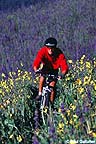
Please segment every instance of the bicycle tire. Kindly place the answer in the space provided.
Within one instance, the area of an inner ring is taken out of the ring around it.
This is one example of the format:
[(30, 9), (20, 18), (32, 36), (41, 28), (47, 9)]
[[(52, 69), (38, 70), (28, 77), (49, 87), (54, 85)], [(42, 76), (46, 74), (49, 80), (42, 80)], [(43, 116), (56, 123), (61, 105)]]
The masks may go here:
[(50, 102), (49, 98), (50, 100), (50, 95), (51, 93), (47, 91), (42, 97), (41, 100), (41, 109), (40, 107), (41, 111), (41, 114), (42, 120), (45, 126), (47, 118), (49, 109), (48, 110), (49, 106), (49, 100)]

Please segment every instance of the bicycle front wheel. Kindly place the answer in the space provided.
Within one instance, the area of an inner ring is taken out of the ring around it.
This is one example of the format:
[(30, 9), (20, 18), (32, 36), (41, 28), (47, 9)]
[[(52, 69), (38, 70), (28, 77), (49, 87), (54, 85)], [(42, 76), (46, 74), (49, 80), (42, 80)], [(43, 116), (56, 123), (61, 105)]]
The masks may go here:
[(46, 94), (42, 96), (41, 101), (41, 115), (44, 125), (45, 125), (47, 121), (46, 121), (48, 116), (49, 110), (49, 101), (50, 93), (49, 92), (47, 93)]

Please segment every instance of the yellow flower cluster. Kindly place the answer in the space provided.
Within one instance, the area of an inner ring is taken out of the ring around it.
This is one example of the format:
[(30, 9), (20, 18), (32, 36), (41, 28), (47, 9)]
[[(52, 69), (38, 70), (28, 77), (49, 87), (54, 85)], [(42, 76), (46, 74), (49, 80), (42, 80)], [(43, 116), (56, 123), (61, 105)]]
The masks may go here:
[(71, 79), (71, 78), (75, 79), (76, 79), (74, 85), (76, 89), (77, 87), (77, 90), (80, 95), (84, 93), (86, 88), (86, 86), (91, 85), (94, 89), (95, 91), (96, 89), (96, 79), (94, 79), (95, 75), (95, 73), (93, 77), (93, 72), (95, 68), (96, 70), (96, 60), (94, 57), (93, 62), (91, 60), (87, 60), (85, 55), (83, 55), (79, 61), (78, 59), (76, 63), (74, 63), (70, 60), (67, 62), (69, 62), (69, 66), (70, 64), (72, 69), (71, 72), (71, 76), (70, 78), (70, 74), (67, 74), (67, 76), (65, 80), (67, 81)]
[(58, 125), (57, 129), (57, 133), (60, 134), (64, 132), (64, 123), (63, 122), (59, 122)]
[[(59, 106), (58, 112), (63, 120), (64, 127), (63, 125), (60, 129), (58, 125), (58, 133), (63, 132), (64, 134), (64, 128), (67, 127), (73, 126), (76, 131), (80, 131), (79, 130), (81, 126), (81, 121), (77, 113), (81, 113), (80, 112), (81, 109), (83, 113), (83, 111), (82, 107), (84, 102), (86, 103), (85, 110), (86, 113), (84, 114), (87, 114), (87, 108), (90, 109), (90, 103), (88, 103), (88, 96), (90, 97), (92, 96), (93, 101), (96, 94), (96, 76), (95, 72), (96, 66), (96, 61), (95, 57), (92, 61), (87, 59), (85, 55), (83, 55), (79, 61), (78, 59), (75, 63), (71, 60), (68, 60), (68, 62), (70, 70), (66, 76), (64, 80), (64, 84), (61, 86), (63, 86), (65, 91), (64, 95), (60, 94), (60, 96), (62, 95), (59, 100), (61, 104), (64, 97), (66, 94), (66, 98), (68, 101), (69, 103), (70, 101), (72, 102), (64, 112), (62, 112), (62, 110)], [(87, 116), (91, 118), (90, 119), (94, 124), (94, 120), (96, 115), (94, 117), (94, 113), (89, 113), (91, 114)], [(90, 131), (90, 135), (95, 138), (96, 138), (96, 133), (92, 131)], [(76, 114), (76, 107), (80, 106), (77, 104), (80, 104), (81, 108)], [(73, 140), (70, 140), (70, 144), (74, 144), (77, 143)], [(88, 93), (88, 89), (86, 88), (89, 88), (90, 92), (90, 94)], [(65, 107), (67, 107), (66, 103), (64, 103)], [(90, 127), (91, 129), (92, 125), (90, 122)], [(76, 100), (75, 98), (76, 96)], [(87, 127), (86, 128), (87, 130)]]
[[(61, 104), (64, 99), (64, 95), (66, 99), (64, 104), (66, 105), (66, 109), (62, 112), (62, 108), (60, 106), (58, 109), (58, 115), (60, 116), (60, 120), (58, 120), (57, 127), (57, 134), (60, 136), (64, 137), (64, 135), (66, 132), (65, 128), (72, 127), (74, 127), (74, 130), (77, 131), (80, 129), (81, 124), (78, 114), (76, 113), (76, 109), (78, 105), (78, 103), (82, 105), (82, 104), (84, 101), (87, 94), (87, 87), (91, 87), (92, 89), (91, 93), (94, 94), (91, 96), (95, 96), (96, 84), (94, 69), (96, 68), (96, 59), (92, 62), (88, 60), (86, 62), (86, 57), (84, 54), (79, 61), (78, 59), (76, 63), (75, 64), (72, 60), (68, 60), (69, 66), (71, 68), (67, 75), (65, 77), (64, 81), (62, 80), (63, 85), (62, 86), (64, 89), (64, 93), (63, 97), (61, 92), (60, 95), (59, 101)], [(7, 80), (6, 77), (4, 73), (2, 73), (2, 79), (0, 82), (0, 94), (2, 101), (2, 102), (0, 105), (0, 109), (2, 109), (5, 107), (9, 106), (9, 104), (11, 104), (9, 97), (10, 94), (12, 98), (12, 104), (16, 104), (21, 97), (22, 100), (22, 95), (24, 95), (22, 87), (19, 87), (19, 85), (23, 86), (24, 84), (30, 81), (32, 82), (32, 75), (31, 72), (23, 71), (18, 69), (17, 73), (15, 72), (9, 72), (9, 76)], [(92, 136), (92, 137), (96, 138), (96, 133), (92, 131), (89, 129), (90, 130), (87, 134)], [(22, 136), (20, 135), (19, 134), (16, 138), (18, 142), (22, 142)], [(94, 119), (96, 115), (93, 112), (90, 117), (93, 119)], [(33, 82), (37, 84), (39, 77), (37, 77)], [(48, 110), (46, 107), (44, 110), (44, 113), (48, 114)], [(70, 144), (75, 144), (75, 142), (74, 140), (70, 140)], [(11, 111), (10, 113), (10, 117), (11, 119), (13, 114)], [(12, 135), (9, 136), (10, 139), (14, 137), (13, 133)], [(30, 98), (30, 94), (25, 97)], [(15, 94), (15, 87), (16, 89), (17, 90)], [(75, 99), (75, 96), (77, 96), (77, 99)], [(3, 101), (4, 96), (6, 99), (4, 100)], [(14, 91), (13, 92), (13, 93), (10, 92)]]
[[(0, 104), (0, 108), (4, 108), (8, 106), (10, 103), (10, 99), (12, 102), (12, 103), (16, 104), (18, 100), (19, 97), (23, 98), (22, 97), (23, 90), (22, 87), (23, 86), (25, 81), (29, 82), (27, 81), (30, 81), (31, 83), (32, 79), (31, 72), (24, 71), (18, 70), (16, 74), (16, 72), (10, 72), (9, 71), (8, 76), (7, 80), (6, 77), (4, 73), (2, 73), (2, 78), (0, 82), (0, 94), (2, 101)], [(20, 84), (21, 86), (21, 88), (17, 88), (19, 87)], [(13, 92), (14, 90), (15, 92), (15, 93)], [(29, 97), (28, 95), (27, 97)], [(5, 96), (5, 100), (4, 98)]]
[(90, 135), (95, 138), (96, 138), (96, 132), (94, 132), (91, 130), (87, 133)]
[(75, 140), (71, 140), (70, 139), (69, 144), (77, 144), (77, 141)]
[(20, 134), (18, 137), (17, 135), (17, 141), (20, 143), (22, 140), (22, 138)]

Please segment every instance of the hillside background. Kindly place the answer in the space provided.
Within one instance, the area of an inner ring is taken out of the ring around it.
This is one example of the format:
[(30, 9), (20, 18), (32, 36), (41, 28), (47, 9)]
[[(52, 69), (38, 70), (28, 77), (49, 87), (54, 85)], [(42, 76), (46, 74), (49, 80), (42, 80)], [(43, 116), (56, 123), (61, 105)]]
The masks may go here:
[(31, 65), (32, 65), (33, 60), (36, 55), (37, 51), (43, 44), (46, 39), (47, 38), (51, 36), (55, 37), (58, 41), (58, 46), (62, 49), (65, 54), (67, 59), (71, 59), (74, 61), (78, 60), (84, 53), (89, 59), (93, 59), (96, 55), (96, 1), (94, 0), (53, 0), (55, 1), (50, 0), (44, 1), (45, 0), (38, 1), (40, 0), (24, 0), (20, 1), (18, 0), (14, 0), (14, 2), (11, 0), (0, 0), (0, 75), (3, 71), (6, 75), (9, 71), (15, 71), (18, 69), (16, 68), (21, 68), (21, 62), (23, 63), (24, 67), (24, 69), (28, 71), (32, 71)]

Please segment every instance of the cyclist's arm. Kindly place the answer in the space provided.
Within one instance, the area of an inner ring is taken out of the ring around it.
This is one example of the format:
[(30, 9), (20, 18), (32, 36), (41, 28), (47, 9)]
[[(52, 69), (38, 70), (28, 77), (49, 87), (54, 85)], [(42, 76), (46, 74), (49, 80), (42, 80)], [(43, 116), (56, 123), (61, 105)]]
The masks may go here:
[(68, 67), (67, 62), (63, 53), (62, 55), (61, 53), (60, 58), (60, 65), (61, 73), (61, 77), (64, 78), (66, 73), (68, 72)]
[(35, 59), (33, 63), (33, 68), (35, 72), (39, 69), (40, 65), (42, 62), (43, 57), (44, 53), (43, 55), (43, 51), (44, 50), (40, 49), (37, 54)]
[(36, 66), (33, 67), (35, 73), (37, 70)]

